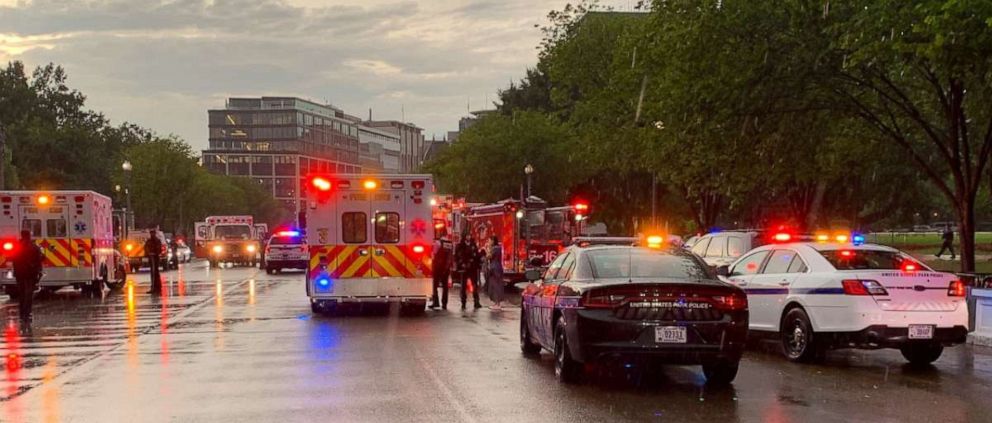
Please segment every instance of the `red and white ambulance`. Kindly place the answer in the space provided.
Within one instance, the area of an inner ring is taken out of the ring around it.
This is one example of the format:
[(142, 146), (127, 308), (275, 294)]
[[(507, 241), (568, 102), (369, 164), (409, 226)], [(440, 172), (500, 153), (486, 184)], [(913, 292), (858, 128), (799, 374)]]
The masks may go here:
[(16, 295), (16, 282), (13, 277), (11, 258), (17, 254), (19, 233), (23, 229), (29, 230), (34, 240), (43, 252), (43, 276), (39, 284), (41, 288), (53, 291), (65, 286), (98, 290), (102, 290), (105, 284), (123, 284), (124, 277), (115, 260), (111, 199), (94, 191), (0, 191), (0, 261), (4, 270), (0, 273), (0, 283), (9, 295)]
[(305, 230), (309, 247), (309, 267), (306, 287), (313, 312), (332, 311), (343, 303), (401, 303), (403, 311), (416, 312), (423, 311), (431, 291), (431, 252), (434, 235), (430, 200), (434, 190), (432, 176), (419, 174), (387, 175), (332, 174), (309, 176), (307, 193), (308, 202)]

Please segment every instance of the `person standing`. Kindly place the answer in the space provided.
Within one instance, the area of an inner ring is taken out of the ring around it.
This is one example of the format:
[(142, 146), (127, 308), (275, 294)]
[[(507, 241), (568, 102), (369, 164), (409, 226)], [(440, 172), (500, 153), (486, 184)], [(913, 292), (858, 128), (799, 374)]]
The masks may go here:
[(493, 310), (502, 311), (502, 302), (504, 298), (503, 265), (502, 261), (503, 255), (502, 245), (501, 247), (498, 237), (494, 236), (491, 239), (491, 244), (488, 257), (487, 282), (488, 291), (491, 299), (495, 304), (489, 308)]
[(43, 269), (42, 264), (43, 256), (40, 249), (31, 238), (31, 232), (27, 230), (22, 230), (17, 252), (13, 258), (13, 269), (19, 292), (19, 315), (22, 323), (28, 323), (33, 319), (32, 312), (34, 292), (42, 276)]
[[(441, 233), (434, 246), (434, 255), (432, 261), (433, 283), (432, 300), (430, 306), (431, 309), (436, 309), (440, 305), (441, 308), (446, 310), (448, 299), (448, 282), (453, 253), (453, 247), (451, 241), (443, 238), (444, 233)], [(442, 293), (439, 305), (438, 290), (440, 286)]]
[(161, 294), (162, 286), (160, 272), (160, 258), (163, 245), (154, 228), (149, 231), (149, 237), (144, 245), (145, 253), (149, 261), (151, 282), (150, 294)]
[(943, 253), (944, 253), (945, 249), (949, 251), (951, 255), (951, 260), (955, 260), (955, 253), (953, 247), (954, 233), (948, 225), (945, 229), (942, 235), (943, 242), (941, 247), (939, 251), (936, 255), (937, 258), (940, 258)]
[(456, 248), (456, 264), (461, 284), (460, 296), (462, 309), (466, 309), (467, 293), (468, 289), (472, 289), (474, 304), (475, 309), (481, 308), (479, 296), (478, 284), (479, 272), (479, 258), (478, 247), (474, 240), (469, 236), (465, 236), (461, 240)]

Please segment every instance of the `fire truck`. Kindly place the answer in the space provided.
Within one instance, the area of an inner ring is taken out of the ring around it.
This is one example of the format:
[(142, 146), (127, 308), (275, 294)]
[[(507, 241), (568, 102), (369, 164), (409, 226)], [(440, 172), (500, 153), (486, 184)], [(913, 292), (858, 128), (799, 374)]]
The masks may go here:
[(210, 216), (205, 219), (206, 232), (204, 240), (205, 251), (211, 267), (218, 267), (222, 263), (229, 263), (252, 266), (257, 264), (260, 249), (256, 227), (252, 216), (246, 215), (235, 215), (231, 216)]
[(481, 246), (486, 244), (492, 236), (498, 236), (503, 247), (503, 262), (505, 283), (513, 283), (524, 281), (525, 270), (546, 266), (557, 257), (558, 253), (565, 247), (569, 246), (573, 237), (578, 236), (580, 223), (588, 211), (588, 206), (584, 203), (577, 203), (570, 206), (548, 207), (546, 202), (537, 197), (532, 196), (525, 201), (509, 199), (492, 204), (473, 206), (464, 211), (464, 225), (461, 230), (463, 235), (470, 234)]
[(301, 219), (309, 247), (309, 262), (306, 289), (313, 313), (332, 312), (345, 305), (362, 305), (368, 303), (399, 303), (403, 312), (422, 312), (431, 293), (431, 254), (434, 232), (430, 200), (434, 187), (431, 175), (418, 174), (384, 175), (333, 174), (329, 175), (313, 175), (308, 178), (308, 205), (305, 219)]
[(29, 230), (35, 243), (41, 248), (43, 255), (43, 276), (39, 285), (43, 289), (53, 291), (65, 286), (71, 286), (96, 292), (101, 291), (106, 283), (112, 287), (123, 284), (125, 276), (115, 258), (111, 199), (93, 191), (0, 191), (0, 238), (2, 245), (0, 252), (0, 264), (3, 268), (0, 278), (0, 284), (12, 298), (18, 294), (12, 270), (12, 259), (18, 252), (20, 230)]

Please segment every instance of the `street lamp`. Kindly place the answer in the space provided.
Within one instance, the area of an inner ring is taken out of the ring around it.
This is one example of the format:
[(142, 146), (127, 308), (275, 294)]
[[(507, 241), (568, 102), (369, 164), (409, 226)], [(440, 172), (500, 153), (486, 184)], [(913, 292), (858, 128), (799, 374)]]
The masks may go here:
[[(128, 223), (128, 214), (133, 213), (131, 203), (131, 173), (133, 166), (129, 160), (125, 160), (122, 164), (122, 169), (125, 175), (126, 186), (124, 190), (126, 198), (126, 207), (124, 211), (124, 233), (126, 238), (130, 226)], [(131, 224), (135, 223), (132, 216)]]
[(534, 167), (530, 164), (527, 164), (524, 169), (527, 179), (527, 197), (528, 199), (531, 195), (531, 176), (534, 171)]
[[(520, 217), (527, 217), (526, 215), (528, 208), (528, 203), (531, 196), (531, 176), (534, 171), (534, 167), (528, 163), (524, 169), (526, 175), (527, 183), (526, 198), (524, 199), (523, 206), (524, 216)], [(524, 247), (525, 255), (526, 259), (525, 264), (525, 270), (530, 261), (530, 254), (531, 230), (529, 223), (529, 219), (525, 218), (521, 221), (522, 229), (526, 230), (525, 237), (526, 235), (526, 241)]]

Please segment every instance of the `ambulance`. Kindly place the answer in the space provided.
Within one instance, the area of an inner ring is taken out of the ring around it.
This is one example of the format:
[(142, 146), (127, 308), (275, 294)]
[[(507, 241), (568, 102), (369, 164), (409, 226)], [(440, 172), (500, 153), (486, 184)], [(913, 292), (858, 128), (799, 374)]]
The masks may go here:
[(366, 303), (400, 303), (402, 313), (422, 312), (431, 293), (431, 251), (434, 238), (431, 199), (434, 189), (432, 176), (423, 174), (381, 175), (334, 174), (309, 176), (307, 186), (308, 205), (305, 219), (301, 219), (309, 247), (309, 260), (306, 289), (314, 313), (331, 312), (345, 304), (361, 306)]
[[(143, 267), (150, 267), (150, 261), (144, 247), (145, 243), (151, 236), (149, 230), (132, 230), (128, 232), (127, 237), (120, 242), (119, 250), (127, 262), (127, 268), (130, 273), (136, 273)], [(168, 261), (168, 251), (166, 238), (162, 232), (157, 231), (156, 236), (161, 242), (162, 248), (159, 253), (160, 259), (160, 270), (166, 270)]]
[(40, 282), (40, 288), (51, 291), (67, 286), (99, 292), (107, 283), (113, 287), (123, 284), (125, 276), (115, 259), (112, 211), (111, 199), (93, 191), (0, 191), (0, 261), (3, 270), (0, 274), (0, 284), (11, 297), (18, 295), (12, 269), (12, 259), (19, 249), (18, 238), (22, 229), (30, 231), (35, 242), (43, 252), (43, 276)]

